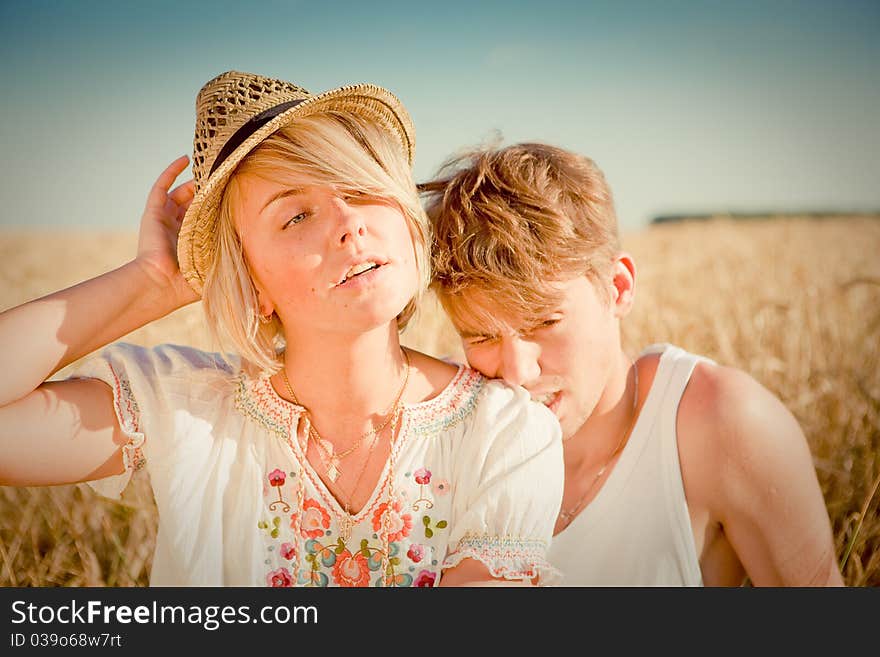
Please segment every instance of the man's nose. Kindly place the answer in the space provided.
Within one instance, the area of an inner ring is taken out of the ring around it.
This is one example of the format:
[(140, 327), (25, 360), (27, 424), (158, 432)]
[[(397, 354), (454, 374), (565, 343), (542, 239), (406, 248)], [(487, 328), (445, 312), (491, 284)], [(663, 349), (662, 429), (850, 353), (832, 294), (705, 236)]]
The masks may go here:
[(516, 336), (502, 338), (499, 376), (512, 385), (526, 386), (539, 378), (540, 374), (539, 358), (540, 348), (537, 344)]

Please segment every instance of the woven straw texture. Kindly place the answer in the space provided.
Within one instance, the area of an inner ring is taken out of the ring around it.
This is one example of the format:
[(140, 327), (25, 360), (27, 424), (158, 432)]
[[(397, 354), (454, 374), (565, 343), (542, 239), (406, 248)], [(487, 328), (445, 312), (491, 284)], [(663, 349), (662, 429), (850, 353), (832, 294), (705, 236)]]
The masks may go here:
[[(269, 135), (297, 118), (331, 110), (348, 111), (362, 116), (378, 124), (397, 138), (411, 165), (413, 159), (415, 143), (413, 125), (407, 112), (398, 99), (387, 90), (370, 84), (350, 85), (315, 95), (292, 83), (248, 73), (230, 71), (216, 77), (204, 85), (196, 98), (196, 118), (192, 164), (195, 189), (195, 196), (183, 220), (178, 239), (178, 258), (181, 271), (193, 289), (201, 295), (208, 266), (212, 259), (216, 243), (216, 223), (218, 207), (228, 179), (242, 159)], [(214, 163), (227, 141), (244, 125), (254, 117), (269, 109), (294, 100), (303, 101), (278, 115), (250, 135), (211, 173)]]

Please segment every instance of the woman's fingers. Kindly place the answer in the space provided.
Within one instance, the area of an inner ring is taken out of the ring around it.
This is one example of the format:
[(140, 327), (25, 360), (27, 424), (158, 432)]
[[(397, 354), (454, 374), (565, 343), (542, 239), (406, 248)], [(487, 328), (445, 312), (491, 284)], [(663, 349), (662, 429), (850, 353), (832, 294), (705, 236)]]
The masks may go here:
[(167, 195), (178, 205), (188, 205), (191, 201), (195, 193), (194, 186), (194, 182), (191, 178), (177, 187)]
[(163, 207), (169, 189), (178, 176), (185, 170), (189, 162), (189, 156), (183, 155), (175, 160), (164, 169), (153, 185), (150, 191), (147, 202), (148, 206), (159, 207)]

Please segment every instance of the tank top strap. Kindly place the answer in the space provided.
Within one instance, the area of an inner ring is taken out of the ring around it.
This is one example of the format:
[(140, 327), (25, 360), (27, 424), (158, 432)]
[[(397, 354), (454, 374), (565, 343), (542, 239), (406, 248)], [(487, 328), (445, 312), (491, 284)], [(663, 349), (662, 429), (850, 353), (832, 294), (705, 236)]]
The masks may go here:
[(693, 354), (677, 346), (665, 343), (658, 343), (647, 346), (641, 353), (640, 357), (645, 355), (660, 354), (660, 359), (651, 388), (663, 391), (664, 402), (662, 406), (667, 408), (672, 405), (672, 412), (677, 413), (678, 404), (697, 364), (701, 362), (714, 363), (711, 359)]
[(663, 484), (670, 514), (669, 519), (677, 554), (682, 555), (682, 566), (685, 572), (686, 581), (695, 584), (703, 582), (696, 553), (684, 487), (678, 446), (677, 423), (678, 410), (682, 398), (696, 366), (702, 362), (713, 363), (710, 359), (690, 353), (679, 347), (667, 343), (647, 347), (642, 353), (661, 353), (660, 359), (652, 386), (652, 392), (657, 392), (657, 402), (653, 409), (656, 415), (651, 424), (655, 425), (659, 440), (659, 454), (660, 478)]

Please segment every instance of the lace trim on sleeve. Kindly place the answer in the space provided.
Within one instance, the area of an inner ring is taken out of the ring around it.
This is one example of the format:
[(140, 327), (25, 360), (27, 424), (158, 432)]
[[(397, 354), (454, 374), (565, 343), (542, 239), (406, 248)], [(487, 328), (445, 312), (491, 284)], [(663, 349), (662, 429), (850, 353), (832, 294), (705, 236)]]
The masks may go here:
[(493, 577), (511, 580), (532, 581), (537, 577), (540, 586), (553, 585), (562, 580), (561, 573), (546, 560), (545, 555), (547, 548), (547, 541), (511, 536), (500, 537), (489, 535), (466, 534), (459, 542), (455, 550), (446, 557), (443, 564), (443, 569), (454, 567), (466, 558), (472, 558), (484, 564)]
[(102, 375), (96, 377), (110, 384), (113, 394), (113, 406), (120, 428), (129, 440), (122, 448), (123, 463), (125, 468), (123, 473), (92, 481), (86, 482), (92, 489), (104, 496), (118, 499), (130, 480), (133, 473), (146, 465), (146, 459), (143, 452), (145, 437), (139, 426), (140, 410), (127, 379), (124, 375), (118, 374), (110, 364), (105, 362)]
[(139, 421), (140, 411), (131, 389), (128, 380), (114, 373), (117, 385), (114, 391), (114, 406), (120, 426), (125, 434), (129, 437), (129, 441), (123, 447), (123, 458), (126, 470), (135, 471), (140, 470), (146, 463), (142, 448), (145, 438), (139, 427)]

